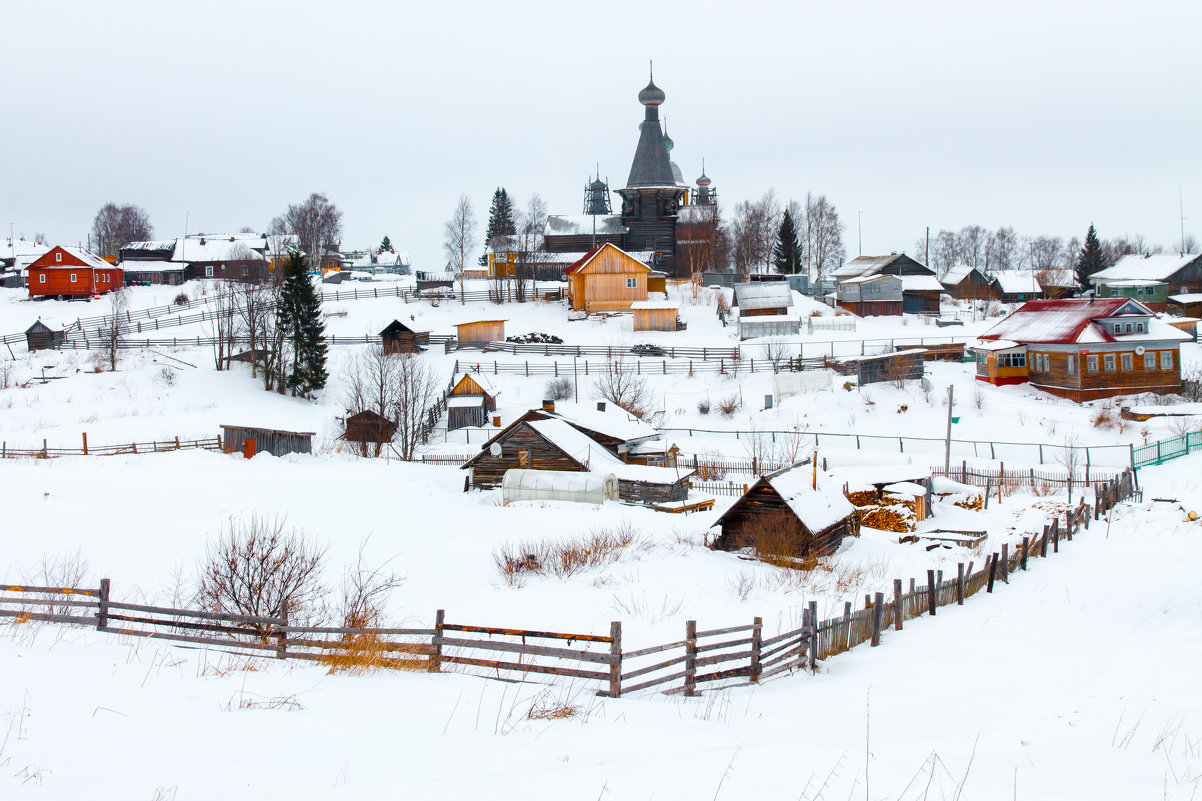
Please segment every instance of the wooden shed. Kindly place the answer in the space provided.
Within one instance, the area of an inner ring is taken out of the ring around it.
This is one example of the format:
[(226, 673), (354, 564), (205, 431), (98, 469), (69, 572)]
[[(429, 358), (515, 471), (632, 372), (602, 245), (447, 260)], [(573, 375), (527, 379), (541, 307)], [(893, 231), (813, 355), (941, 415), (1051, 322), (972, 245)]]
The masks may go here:
[(837, 298), (840, 307), (861, 317), (874, 316), (898, 316), (902, 314), (903, 302), (903, 283), (901, 277), (887, 274), (878, 274), (848, 279), (840, 282), (837, 287)]
[(422, 340), (428, 343), (428, 333), (414, 331), (397, 320), (395, 320), (379, 333), (382, 340), (383, 347), (385, 354), (413, 354), (422, 352), (420, 345), (424, 344)]
[(816, 481), (812, 465), (800, 464), (761, 477), (713, 524), (722, 528), (711, 547), (722, 550), (737, 550), (752, 548), (779, 558), (801, 558), (834, 554), (845, 536), (858, 534), (859, 530), (854, 508), (826, 474), (818, 472)]
[(447, 430), (455, 430), (470, 426), (479, 427), (487, 425), (489, 413), (496, 410), (497, 391), (485, 375), (477, 372), (464, 374), (452, 388), (447, 397)]
[(248, 426), (230, 425), (222, 425), (222, 450), (226, 453), (242, 453), (246, 458), (250, 458), (260, 452), (266, 452), (278, 457), (291, 453), (311, 453), (313, 432), (296, 432)]
[(482, 347), (491, 342), (503, 342), (505, 338), (505, 320), (497, 320), (485, 320), (456, 324), (458, 345), (462, 347)]
[(1189, 317), (1202, 317), (1202, 293), (1194, 293), (1192, 294), (1184, 294), (1172, 295), (1167, 298), (1167, 309), (1170, 314)]
[[(391, 442), (397, 431), (397, 423), (373, 410), (365, 410), (345, 418), (345, 429), (341, 439), (364, 446), (365, 456), (369, 445), (379, 446), (385, 443)], [(375, 450), (378, 456), (380, 448), (376, 446)]]
[(41, 349), (57, 349), (63, 342), (65, 338), (65, 331), (61, 330), (55, 331), (43, 323), (39, 319), (25, 331), (28, 350), (33, 351)]
[(652, 269), (611, 243), (605, 243), (587, 252), (585, 256), (563, 271), (568, 278), (569, 306), (574, 310), (584, 310), (589, 313), (627, 311), (634, 302), (647, 300), (648, 282)]
[(924, 355), (927, 351), (922, 348), (912, 348), (891, 353), (868, 356), (838, 358), (828, 364), (839, 374), (856, 376), (861, 386), (869, 384), (890, 381), (922, 379), (924, 372)]
[(680, 330), (678, 315), (680, 305), (678, 301), (666, 301), (649, 300), (645, 301), (637, 301), (631, 304), (631, 309), (633, 313), (633, 330), (637, 332), (642, 331), (675, 331)]

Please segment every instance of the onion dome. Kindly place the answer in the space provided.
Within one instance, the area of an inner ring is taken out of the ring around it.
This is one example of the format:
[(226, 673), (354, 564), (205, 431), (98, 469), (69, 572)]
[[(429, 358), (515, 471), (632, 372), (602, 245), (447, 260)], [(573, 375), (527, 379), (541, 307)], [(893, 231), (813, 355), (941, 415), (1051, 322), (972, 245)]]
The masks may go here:
[(608, 189), (608, 185), (604, 182), (602, 182), (599, 177), (593, 181), (589, 185), (589, 189), (596, 191), (602, 191)]
[(666, 96), (664, 92), (651, 81), (644, 89), (639, 92), (638, 101), (645, 106), (659, 106), (665, 102)]
[(702, 174), (696, 181), (697, 186), (702, 188), (707, 187), (711, 185), (711, 179), (704, 175), (704, 169)]

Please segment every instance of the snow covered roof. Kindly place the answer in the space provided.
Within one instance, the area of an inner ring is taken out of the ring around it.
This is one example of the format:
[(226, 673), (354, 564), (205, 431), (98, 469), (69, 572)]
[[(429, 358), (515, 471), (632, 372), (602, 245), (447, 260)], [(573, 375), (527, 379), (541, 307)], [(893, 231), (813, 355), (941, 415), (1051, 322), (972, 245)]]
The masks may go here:
[(787, 282), (753, 282), (734, 285), (734, 305), (744, 310), (793, 306), (792, 290)]
[(997, 340), (980, 341), (973, 349), (988, 352), (995, 352), (1014, 348), (1025, 347), (1018, 343), (1010, 340), (1001, 339)]
[(975, 268), (967, 265), (957, 265), (948, 269), (941, 280), (941, 283), (945, 286), (953, 286), (959, 283), (969, 276)]
[(127, 243), (121, 247), (121, 251), (172, 251), (178, 240), (172, 239), (167, 240), (153, 240), (133, 242)]
[(904, 275), (900, 276), (902, 283), (903, 291), (942, 291), (944, 287), (935, 276), (927, 275)]
[[(57, 247), (63, 251), (89, 267), (99, 269), (111, 269), (114, 265), (109, 263), (99, 256), (81, 248), (73, 247), (59, 246)], [(58, 263), (51, 261), (44, 266), (48, 268), (53, 268), (60, 267), (65, 269), (78, 268), (79, 265), (75, 265), (63, 263)], [(56, 248), (51, 248), (48, 250), (53, 250)]]
[(813, 467), (806, 465), (798, 465), (763, 478), (781, 497), (802, 523), (812, 532), (821, 531), (850, 516), (854, 511), (852, 504), (846, 499), (830, 477), (822, 471), (818, 471), (818, 490), (813, 489)]
[(850, 278), (840, 282), (842, 284), (861, 285), (875, 282), (890, 281), (901, 281), (902, 277), (886, 274), (875, 274), (871, 275), (864, 275), (854, 278)]
[[(1141, 303), (1128, 298), (1030, 300), (978, 337), (982, 340), (1008, 339), (1020, 343), (1071, 344), (1076, 343), (1121, 341), (1093, 321), (1124, 314), (1151, 315), (1151, 311)], [(1177, 339), (1169, 336), (1161, 337), (1152, 335), (1153, 326), (1149, 322), (1149, 333), (1123, 338), (1140, 340), (1162, 338)]]
[(267, 247), (264, 238), (244, 239), (227, 236), (219, 238), (188, 238), (176, 240), (171, 261), (182, 262), (216, 262), (242, 260), (253, 261), (266, 261), (265, 257), (253, 247)]
[(1090, 276), (1092, 282), (1105, 282), (1116, 279), (1121, 280), (1140, 279), (1162, 281), (1167, 281), (1175, 274), (1197, 260), (1202, 259), (1199, 254), (1159, 254), (1149, 255), (1134, 254), (1121, 257), (1113, 266), (1099, 271)]
[(23, 256), (30, 256), (37, 257), (51, 250), (51, 245), (32, 242), (22, 239), (7, 239), (0, 249), (0, 259), (13, 259)]
[(454, 395), (447, 398), (447, 406), (450, 408), (475, 407), (482, 406), (485, 402), (485, 395)]
[(1033, 271), (1023, 270), (1003, 270), (994, 274), (994, 279), (1001, 291), (1005, 294), (1042, 294), (1042, 289)]
[(1164, 281), (1145, 279), (1122, 279), (1118, 280), (1108, 280), (1098, 283), (1103, 283), (1107, 286), (1114, 288), (1153, 287), (1164, 285)]
[(831, 273), (831, 277), (837, 279), (854, 277), (876, 273), (896, 260), (900, 254), (892, 254), (884, 256), (861, 256), (847, 262)]
[(1169, 300), (1184, 304), (1189, 303), (1195, 303), (1202, 302), (1202, 293), (1188, 293), (1169, 296)]
[(554, 415), (570, 423), (589, 430), (627, 442), (658, 437), (658, 430), (635, 417), (625, 410), (615, 404), (606, 402), (604, 410), (597, 409), (595, 404), (557, 402)]
[(562, 451), (593, 472), (612, 473), (622, 480), (664, 484), (671, 483), (691, 474), (692, 470), (679, 470), (672, 468), (627, 464), (612, 454), (603, 446), (564, 420), (554, 419), (527, 421), (529, 426)]
[(622, 249), (611, 243), (603, 243), (587, 252), (583, 257), (575, 262), (570, 266), (564, 269), (564, 274), (569, 274), (583, 271), (586, 266), (598, 255), (603, 251), (607, 249), (612, 249), (623, 255), (628, 257), (637, 262), (642, 267), (651, 272), (653, 272), (649, 266)]
[(678, 310), (680, 307), (680, 301), (654, 300), (648, 300), (646, 301), (638, 301), (632, 302), (630, 308), (633, 310)]
[(609, 215), (554, 215), (548, 217), (544, 229), (544, 236), (592, 235), (594, 231), (594, 220), (596, 226), (595, 230), (598, 235), (624, 235), (628, 230), (621, 222), (621, 216), (616, 214)]
[(119, 265), (126, 273), (155, 272), (181, 272), (185, 269), (186, 265), (180, 262), (174, 262), (162, 260), (139, 260), (122, 261)]

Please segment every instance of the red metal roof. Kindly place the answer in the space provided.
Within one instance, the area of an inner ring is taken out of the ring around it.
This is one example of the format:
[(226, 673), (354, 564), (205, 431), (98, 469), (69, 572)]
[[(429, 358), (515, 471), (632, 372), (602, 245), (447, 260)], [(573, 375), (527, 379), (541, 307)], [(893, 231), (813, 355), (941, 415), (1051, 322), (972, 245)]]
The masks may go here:
[(608, 243), (603, 243), (589, 250), (583, 257), (563, 269), (564, 275), (572, 274), (581, 268)]
[[(1086, 299), (1084, 298), (1028, 301), (979, 337), (980, 340), (1010, 340), (1022, 343), (1070, 344), (1077, 342), (1095, 320), (1113, 316), (1125, 304), (1132, 304), (1151, 316), (1151, 310), (1129, 298)], [(1115, 341), (1113, 336), (1098, 325), (1090, 333), (1090, 341)]]

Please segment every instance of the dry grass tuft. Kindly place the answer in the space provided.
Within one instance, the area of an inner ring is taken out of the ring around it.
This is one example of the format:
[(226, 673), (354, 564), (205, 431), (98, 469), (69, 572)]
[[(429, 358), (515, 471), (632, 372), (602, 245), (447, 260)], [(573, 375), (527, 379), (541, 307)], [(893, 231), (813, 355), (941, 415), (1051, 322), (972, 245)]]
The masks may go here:
[(577, 540), (549, 540), (502, 545), (493, 552), (494, 562), (508, 585), (512, 587), (522, 587), (529, 575), (553, 576), (565, 579), (590, 569), (607, 566), (618, 561), (623, 552), (640, 541), (630, 523), (624, 523), (614, 528), (596, 529)]
[(341, 640), (326, 646), (332, 650), (321, 655), (318, 661), (329, 667), (328, 674), (345, 673), (351, 675), (362, 675), (384, 669), (416, 671), (425, 671), (428, 667), (428, 659), (423, 656), (420, 645), (389, 642), (376, 633), (344, 635)]
[(527, 713), (526, 718), (529, 720), (557, 720), (564, 719), (576, 716), (580, 711), (580, 707), (563, 703), (544, 706), (532, 704)]

